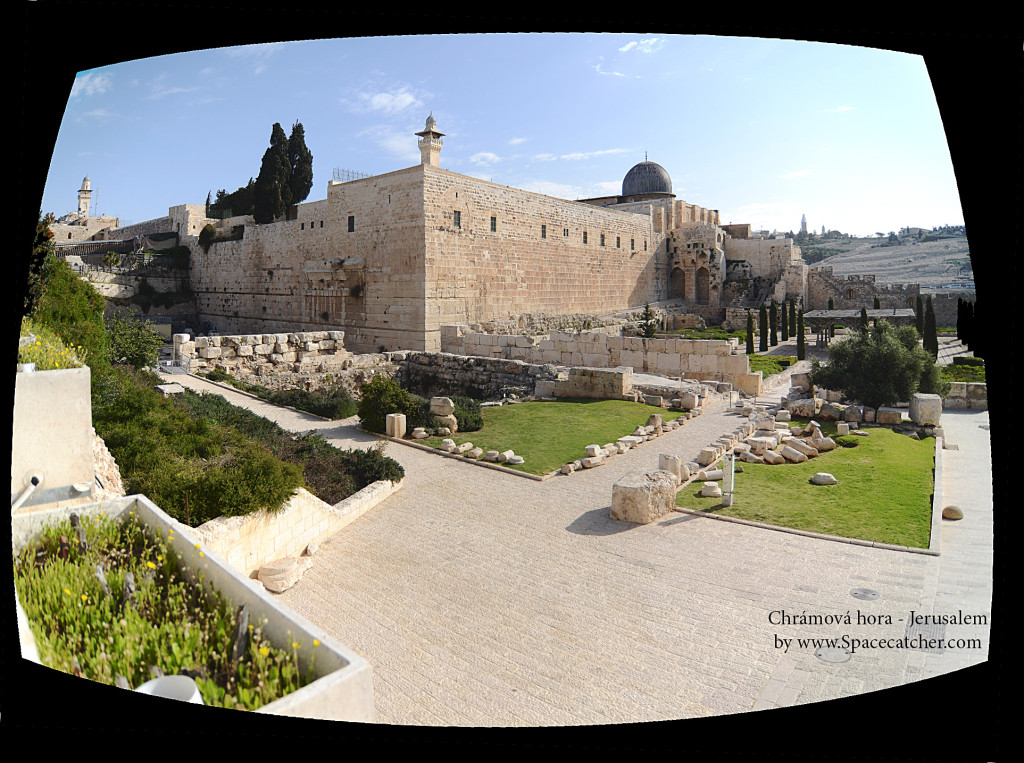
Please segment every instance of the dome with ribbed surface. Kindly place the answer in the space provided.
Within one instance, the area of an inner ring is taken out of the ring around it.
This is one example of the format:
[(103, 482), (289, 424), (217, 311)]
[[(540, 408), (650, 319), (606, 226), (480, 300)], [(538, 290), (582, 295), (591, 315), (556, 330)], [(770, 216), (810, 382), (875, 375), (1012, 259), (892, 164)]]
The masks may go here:
[(631, 168), (624, 178), (622, 185), (622, 196), (629, 196), (647, 194), (672, 194), (672, 181), (667, 171), (659, 164), (645, 160)]

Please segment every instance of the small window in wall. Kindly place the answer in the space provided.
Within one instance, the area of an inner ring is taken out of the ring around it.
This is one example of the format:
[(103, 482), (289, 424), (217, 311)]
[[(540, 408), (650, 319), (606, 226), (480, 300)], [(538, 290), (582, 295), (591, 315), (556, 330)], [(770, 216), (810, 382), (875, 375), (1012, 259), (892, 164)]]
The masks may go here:
[(635, 249), (635, 241), (636, 240), (632, 239), (630, 241), (630, 249), (633, 250)]
[(348, 218), (348, 232), (354, 232), (355, 228), (355, 219), (353, 215), (349, 215)]
[(461, 211), (455, 209), (454, 213), (454, 226), (457, 228), (461, 228)]
[(600, 235), (600, 244), (601, 246), (605, 246), (605, 234), (603, 233), (601, 234)]
[(496, 216), (491, 216), (490, 219), (490, 231), (492, 232), (496, 232), (496, 223), (497, 221)]
[(568, 228), (564, 228), (563, 231), (563, 235), (564, 237), (568, 237), (569, 235), (569, 230)]
[(620, 236), (616, 236), (616, 246), (617, 248), (621, 248), (621, 238)]
[(546, 238), (546, 225), (541, 224), (541, 238)]
[(583, 243), (586, 244), (588, 243), (588, 233), (587, 231), (583, 231)]
[(647, 242), (645, 239), (644, 244), (644, 251), (647, 251)]

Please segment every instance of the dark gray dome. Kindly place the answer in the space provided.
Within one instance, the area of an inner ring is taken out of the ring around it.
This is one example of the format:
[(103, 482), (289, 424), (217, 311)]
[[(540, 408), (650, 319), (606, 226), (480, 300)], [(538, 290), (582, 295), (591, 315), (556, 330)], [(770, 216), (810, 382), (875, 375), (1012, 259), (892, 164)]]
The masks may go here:
[(629, 196), (654, 193), (661, 194), (672, 194), (672, 181), (667, 171), (659, 164), (645, 160), (631, 168), (624, 178), (622, 185), (622, 196)]

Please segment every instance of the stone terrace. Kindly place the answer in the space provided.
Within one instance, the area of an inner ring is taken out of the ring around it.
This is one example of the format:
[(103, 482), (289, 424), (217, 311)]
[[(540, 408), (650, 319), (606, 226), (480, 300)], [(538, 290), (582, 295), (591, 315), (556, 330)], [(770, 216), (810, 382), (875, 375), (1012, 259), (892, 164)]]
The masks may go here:
[[(718, 404), (681, 428), (614, 459), (609, 465), (540, 483), (399, 445), (387, 448), (408, 472), (403, 490), (322, 545), (301, 583), (283, 594), (281, 599), (373, 664), (378, 721), (393, 724), (508, 726), (599, 724), (686, 718), (792, 705), (870, 692), (986, 661), (989, 627), (960, 627), (956, 635), (980, 638), (984, 648), (936, 654), (906, 649), (864, 649), (839, 665), (818, 660), (812, 647), (776, 648), (778, 637), (903, 637), (908, 612), (991, 614), (991, 495), (975, 495), (962, 477), (969, 473), (985, 486), (988, 412), (948, 413), (942, 420), (948, 435), (962, 450), (946, 452), (945, 484), (958, 487), (967, 518), (942, 525), (942, 557), (897, 552), (675, 513), (651, 525), (638, 526), (609, 519), (612, 485), (626, 470), (656, 467), (659, 452), (694, 460), (700, 448), (739, 421)], [(317, 427), (339, 447), (366, 446), (377, 440), (349, 426), (273, 407), (218, 387), (233, 402), (251, 406), (295, 432)], [(894, 625), (773, 625), (769, 613), (835, 615), (858, 611), (892, 616)], [(866, 603), (850, 596), (855, 587), (877, 590), (880, 598)], [(185, 376), (189, 387), (209, 383)]]

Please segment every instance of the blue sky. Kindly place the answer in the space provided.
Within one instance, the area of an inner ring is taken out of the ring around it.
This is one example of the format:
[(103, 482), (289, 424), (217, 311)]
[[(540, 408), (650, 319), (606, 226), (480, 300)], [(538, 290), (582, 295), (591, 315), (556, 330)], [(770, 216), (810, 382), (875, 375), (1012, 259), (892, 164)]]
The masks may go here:
[(836, 229), (863, 236), (905, 227), (964, 223), (953, 169), (925, 63), (917, 56), (858, 47), (768, 39), (641, 34), (494, 34), (317, 40), (213, 49), (140, 59), (82, 72), (77, 75), (58, 136), (40, 210), (59, 215), (77, 208), (76, 193), (84, 176), (91, 177), (96, 210), (134, 223), (165, 215), (169, 205), (204, 202), (208, 191), (232, 191), (256, 176), (275, 121), (287, 131), (300, 120), (314, 158), (314, 184), (307, 201), (323, 199), (334, 167), (375, 175), (419, 163), (415, 135), (431, 111), (445, 136), (441, 167), (496, 182), (569, 199), (618, 193), (625, 173), (646, 155), (669, 172), (678, 199), (719, 210), (722, 221), (781, 231), (797, 230), (804, 214), (811, 230)]

